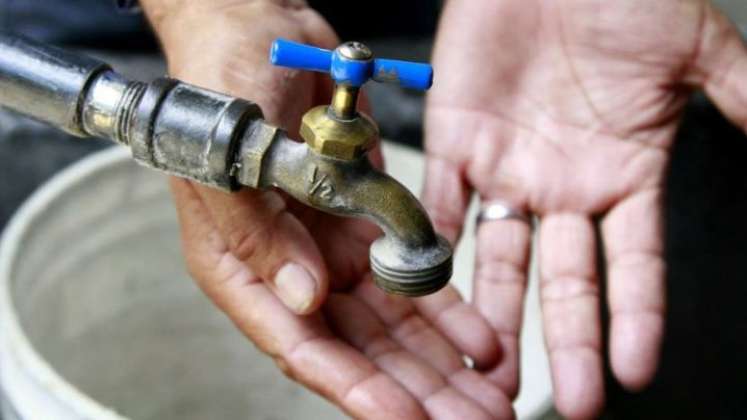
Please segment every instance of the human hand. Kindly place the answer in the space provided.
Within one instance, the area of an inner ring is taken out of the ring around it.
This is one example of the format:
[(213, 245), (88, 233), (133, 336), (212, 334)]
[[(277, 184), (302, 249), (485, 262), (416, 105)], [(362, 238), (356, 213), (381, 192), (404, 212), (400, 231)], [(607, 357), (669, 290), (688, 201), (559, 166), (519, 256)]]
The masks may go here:
[[(662, 205), (664, 174), (680, 116), (692, 88), (702, 88), (739, 127), (747, 126), (747, 54), (737, 30), (706, 0), (635, 0), (611, 2), (602, 0), (528, 1), (453, 0), (447, 3), (436, 45), (434, 64), (438, 80), (428, 99), (426, 126), (428, 161), (425, 202), (441, 233), (454, 240), (459, 236), (470, 194), (474, 189), (483, 201), (500, 200), (540, 217), (538, 245), (545, 336), (551, 363), (557, 409), (566, 417), (593, 417), (604, 405), (604, 390), (595, 225), (599, 220), (607, 266), (607, 296), (610, 312), (610, 360), (615, 377), (630, 391), (645, 387), (655, 373), (664, 324), (666, 263), (663, 258)], [(518, 390), (518, 341), (530, 246), (531, 226), (515, 220), (485, 222), (478, 230), (474, 305), (496, 330), (504, 356), (498, 366), (485, 374), (511, 396)]]
[[(272, 356), (287, 375), (320, 393), (355, 417), (396, 419), (439, 418), (511, 418), (511, 401), (494, 385), (464, 364), (463, 355), (470, 355), (478, 365), (490, 365), (496, 358), (497, 343), (488, 323), (473, 309), (461, 302), (455, 290), (448, 288), (434, 297), (415, 300), (385, 295), (372, 284), (368, 260), (369, 245), (381, 232), (365, 221), (333, 217), (302, 205), (277, 192), (247, 190), (230, 196), (183, 180), (171, 180), (181, 225), (184, 250), (190, 272), (203, 290), (260, 349)], [(326, 76), (271, 67), (267, 55), (273, 39), (283, 37), (332, 49), (338, 44), (337, 38), (322, 18), (299, 1), (194, 2), (171, 14), (165, 1), (149, 0), (143, 3), (166, 50), (171, 75), (187, 82), (258, 102), (270, 122), (286, 127), (292, 133), (297, 132), (302, 113), (318, 104), (328, 102), (332, 87)]]

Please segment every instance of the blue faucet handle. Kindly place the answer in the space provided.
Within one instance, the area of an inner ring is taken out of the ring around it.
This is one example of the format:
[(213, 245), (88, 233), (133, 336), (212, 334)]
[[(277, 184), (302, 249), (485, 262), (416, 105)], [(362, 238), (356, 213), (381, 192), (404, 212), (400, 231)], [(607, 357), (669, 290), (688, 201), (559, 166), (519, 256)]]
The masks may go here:
[(373, 74), (372, 79), (379, 82), (399, 83), (402, 87), (424, 91), (429, 89), (433, 83), (433, 67), (429, 64), (387, 59), (376, 59), (374, 62)]
[(282, 39), (278, 39), (273, 44), (270, 51), (270, 61), (274, 65), (303, 70), (330, 73), (332, 79), (337, 83), (359, 87), (371, 80), (379, 82), (396, 83), (406, 88), (421, 90), (426, 90), (430, 88), (433, 82), (433, 69), (429, 64), (387, 59), (375, 59), (370, 51), (365, 45), (355, 42), (345, 43), (333, 51)]
[(270, 60), (273, 65), (310, 71), (323, 72), (330, 72), (332, 57), (332, 51), (283, 39), (278, 39), (272, 43), (270, 51)]

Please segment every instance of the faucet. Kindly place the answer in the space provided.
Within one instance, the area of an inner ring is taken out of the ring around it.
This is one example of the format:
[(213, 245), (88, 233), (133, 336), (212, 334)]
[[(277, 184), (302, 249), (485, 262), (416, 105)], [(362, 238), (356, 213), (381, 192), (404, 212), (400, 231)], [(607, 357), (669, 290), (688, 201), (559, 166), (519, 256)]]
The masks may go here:
[(360, 88), (369, 81), (397, 83), (404, 87), (425, 90), (432, 84), (432, 68), (426, 64), (374, 58), (371, 50), (361, 43), (348, 42), (331, 51), (279, 39), (271, 46), (270, 59), (273, 64), (292, 68), (329, 73), (335, 83), (331, 104), (312, 108), (303, 116), (300, 133), (304, 143), (292, 140), (285, 131), (266, 122), (259, 107), (248, 101), (207, 90), (168, 78), (160, 78), (148, 83), (127, 80), (103, 62), (14, 35), (0, 33), (0, 105), (53, 125), (75, 136), (107, 138), (130, 148), (133, 158), (142, 165), (230, 192), (246, 187), (259, 189), (278, 188), (305, 204), (334, 215), (364, 218), (377, 224), (385, 234), (370, 246), (370, 264), (374, 282), (386, 292), (410, 296), (421, 296), (436, 292), (448, 283), (452, 273), (452, 248), (446, 240), (435, 232), (427, 213), (417, 199), (401, 184), (372, 165), (366, 155), (378, 140), (378, 128), (372, 119), (356, 109)]

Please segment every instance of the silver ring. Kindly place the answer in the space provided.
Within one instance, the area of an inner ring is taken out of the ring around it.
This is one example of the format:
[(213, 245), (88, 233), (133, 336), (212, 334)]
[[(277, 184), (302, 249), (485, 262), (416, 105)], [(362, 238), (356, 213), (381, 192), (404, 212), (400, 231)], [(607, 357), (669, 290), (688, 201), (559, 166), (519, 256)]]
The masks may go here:
[(502, 220), (517, 220), (531, 225), (532, 222), (531, 217), (528, 213), (520, 209), (514, 207), (503, 201), (492, 201), (482, 205), (476, 219), (476, 228), (480, 226), (483, 222)]

